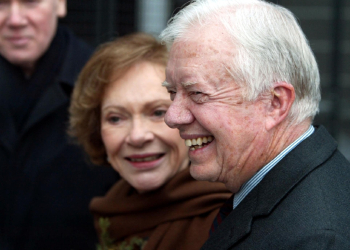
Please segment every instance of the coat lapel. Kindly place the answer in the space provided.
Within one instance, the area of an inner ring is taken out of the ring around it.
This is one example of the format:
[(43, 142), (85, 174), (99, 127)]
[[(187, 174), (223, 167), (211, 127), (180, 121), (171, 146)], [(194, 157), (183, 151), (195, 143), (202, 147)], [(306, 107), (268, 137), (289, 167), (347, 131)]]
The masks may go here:
[(56, 109), (69, 102), (69, 98), (63, 90), (60, 84), (56, 81), (56, 83), (52, 84), (45, 92), (41, 97), (34, 107), (24, 127), (22, 132), (24, 133), (45, 117), (55, 111)]
[(18, 136), (12, 116), (9, 110), (9, 108), (5, 108), (1, 107), (0, 110), (0, 146), (1, 146), (10, 154), (15, 150), (15, 146), (18, 139)]
[(228, 249), (251, 231), (252, 220), (257, 200), (257, 194), (256, 190), (252, 190), (252, 191), (240, 205), (229, 214), (216, 230), (210, 237), (201, 249), (203, 250), (206, 249), (211, 250), (218, 249)]
[(257, 216), (264, 215), (268, 215), (289, 192), (308, 174), (328, 159), (334, 152), (337, 148), (337, 144), (328, 133), (325, 128), (321, 126), (320, 128), (316, 129), (313, 134), (294, 149), (284, 158), (270, 171), (256, 188), (258, 192), (258, 204), (255, 213)]

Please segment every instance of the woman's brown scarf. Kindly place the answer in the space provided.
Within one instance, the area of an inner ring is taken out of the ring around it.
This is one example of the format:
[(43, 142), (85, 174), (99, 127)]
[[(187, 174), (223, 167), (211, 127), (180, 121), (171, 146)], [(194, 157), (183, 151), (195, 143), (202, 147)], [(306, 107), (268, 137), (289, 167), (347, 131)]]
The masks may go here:
[(100, 237), (101, 231), (99, 224), (99, 217), (107, 217), (111, 224), (108, 230), (110, 237), (118, 243), (135, 236), (148, 239), (148, 240), (143, 250), (169, 250), (174, 249), (191, 250), (200, 249), (208, 237), (209, 230), (214, 219), (223, 203), (232, 195), (222, 183), (213, 183), (205, 181), (196, 181), (190, 176), (188, 168), (178, 174), (162, 187), (154, 191), (142, 194), (138, 194), (124, 179), (115, 184), (104, 197), (95, 197), (90, 204), (90, 209), (94, 216), (95, 226)]

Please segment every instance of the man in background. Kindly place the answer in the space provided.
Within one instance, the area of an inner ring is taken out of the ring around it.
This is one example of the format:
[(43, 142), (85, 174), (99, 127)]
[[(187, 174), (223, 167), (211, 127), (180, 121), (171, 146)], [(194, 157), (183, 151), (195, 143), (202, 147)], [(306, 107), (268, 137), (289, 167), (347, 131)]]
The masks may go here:
[(0, 148), (0, 249), (94, 249), (97, 242), (92, 218), (88, 210), (88, 205), (91, 198), (105, 193), (117, 178), (111, 169), (93, 168), (87, 165), (80, 148), (69, 143), (66, 133), (69, 102), (75, 79), (92, 52), (92, 48), (78, 39), (66, 28), (58, 27), (58, 18), (66, 16), (66, 0), (6, 0), (0, 2)]
[(189, 149), (191, 175), (196, 179), (223, 182), (233, 195), (214, 221), (210, 237), (201, 249), (350, 249), (350, 164), (337, 149), (337, 144), (324, 127), (312, 125), (313, 118), (317, 114), (320, 100), (320, 83), (318, 67), (310, 46), (292, 13), (283, 7), (259, 0), (198, 0), (192, 2), (178, 13), (160, 36), (170, 49), (170, 56), (166, 72), (166, 81), (163, 85), (167, 88), (173, 101), (165, 116), (165, 121), (171, 128), (178, 128)]

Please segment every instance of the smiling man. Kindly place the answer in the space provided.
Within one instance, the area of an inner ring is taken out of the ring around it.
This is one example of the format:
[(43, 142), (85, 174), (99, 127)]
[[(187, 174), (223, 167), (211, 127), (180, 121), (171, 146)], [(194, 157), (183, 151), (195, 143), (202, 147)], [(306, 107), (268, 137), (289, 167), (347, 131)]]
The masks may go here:
[(0, 250), (13, 249), (94, 249), (97, 242), (92, 219), (88, 209), (88, 205), (92, 197), (104, 194), (116, 180), (113, 170), (101, 169), (91, 170), (85, 161), (84, 156), (79, 147), (69, 143), (66, 134), (70, 96), (76, 77), (92, 52), (92, 48), (74, 36), (68, 29), (58, 26), (58, 18), (66, 16), (66, 0), (0, 0), (0, 146)]
[[(171, 51), (166, 73), (166, 80), (163, 84), (167, 89), (173, 102), (166, 113), (165, 122), (172, 128), (177, 128), (189, 149), (191, 175), (196, 179), (223, 182), (233, 194), (231, 213), (213, 233), (202, 249), (348, 249), (350, 245), (350, 215), (347, 211), (350, 204), (350, 164), (337, 149), (337, 145), (324, 127), (312, 125), (313, 118), (317, 114), (320, 98), (320, 83), (317, 63), (305, 37), (292, 13), (284, 8), (260, 0), (195, 0), (175, 16), (160, 36)], [(219, 222), (214, 221), (213, 230)]]

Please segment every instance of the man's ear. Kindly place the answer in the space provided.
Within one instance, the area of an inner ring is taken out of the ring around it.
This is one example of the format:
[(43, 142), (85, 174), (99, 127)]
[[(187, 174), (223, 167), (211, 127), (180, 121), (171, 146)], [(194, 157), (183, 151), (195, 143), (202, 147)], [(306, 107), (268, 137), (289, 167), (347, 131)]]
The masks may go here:
[(66, 0), (57, 0), (57, 16), (60, 18), (62, 18), (66, 16), (67, 12), (67, 5)]
[(266, 129), (269, 130), (273, 128), (282, 122), (287, 116), (295, 99), (295, 92), (294, 88), (291, 84), (284, 82), (279, 82), (274, 84), (274, 87), (272, 91), (272, 96), (270, 100), (268, 113), (266, 121)]

